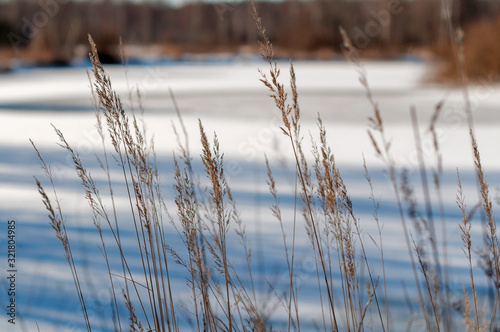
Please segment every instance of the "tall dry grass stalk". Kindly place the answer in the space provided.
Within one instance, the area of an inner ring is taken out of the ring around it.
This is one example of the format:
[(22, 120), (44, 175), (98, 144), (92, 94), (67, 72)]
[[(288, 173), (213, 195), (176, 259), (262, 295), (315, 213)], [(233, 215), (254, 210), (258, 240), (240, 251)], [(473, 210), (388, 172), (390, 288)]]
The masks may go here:
[[(121, 331), (123, 327), (120, 315), (119, 303), (120, 293), (118, 289), (122, 286), (125, 306), (128, 310), (133, 330), (142, 330), (142, 325), (147, 330), (157, 330), (168, 331), (177, 330), (177, 317), (174, 305), (169, 274), (169, 255), (166, 249), (162, 209), (162, 200), (153, 146), (146, 142), (146, 134), (139, 126), (136, 117), (129, 118), (118, 95), (113, 89), (111, 82), (99, 60), (95, 44), (89, 35), (93, 68), (92, 92), (96, 102), (98, 131), (102, 140), (104, 158), (97, 159), (108, 180), (108, 194), (112, 205), (110, 213), (105, 205), (101, 196), (101, 192), (77, 152), (73, 150), (61, 131), (54, 128), (63, 148), (68, 152), (83, 186), (86, 198), (91, 208), (94, 224), (98, 231), (101, 242), (101, 249), (105, 259), (114, 303), (113, 313), (117, 321), (115, 325)], [(114, 190), (112, 185), (113, 181), (109, 159), (114, 159), (121, 170), (128, 198), (131, 219), (135, 230), (137, 244), (136, 249), (140, 255), (141, 273), (132, 271), (122, 243)], [(119, 250), (122, 269), (121, 281), (117, 282), (109, 263), (108, 248), (109, 244), (103, 235), (103, 223), (112, 235), (113, 245)], [(109, 138), (113, 151), (106, 151), (106, 142)], [(87, 330), (91, 330), (92, 321), (87, 323)], [(140, 316), (136, 315), (136, 307), (139, 307)], [(103, 121), (107, 131), (103, 130)], [(42, 156), (37, 152), (43, 164)]]
[(51, 226), (56, 233), (56, 236), (63, 246), (64, 250), (64, 255), (69, 265), (77, 292), (78, 298), (80, 303), (85, 324), (88, 331), (91, 331), (91, 325), (84, 296), (81, 285), (77, 267), (74, 258), (73, 253), (66, 228), (66, 222), (55, 186), (51, 167), (45, 163), (39, 151), (33, 141), (29, 139), (40, 161), (43, 170), (50, 183), (54, 199), (56, 204), (54, 208), (50, 199), (40, 181), (35, 176), (35, 181), (45, 207), (48, 212), (48, 216)]
[[(469, 96), (468, 87), (469, 78), (466, 63), (466, 56), (463, 31), (460, 28), (456, 31), (450, 31), (450, 37), (452, 45), (456, 55), (456, 61), (458, 65), (456, 69), (459, 77), (465, 106), (465, 113), (468, 127), (472, 150), (474, 166), (476, 172), (478, 192), (482, 205), (481, 214), (483, 225), (484, 248), (482, 256), (482, 263), (485, 270), (486, 274), (491, 280), (494, 290), (494, 298), (491, 303), (493, 304), (490, 310), (490, 319), (487, 325), (489, 329), (496, 328), (495, 322), (500, 305), (500, 258), (498, 238), (496, 232), (496, 220), (494, 216), (492, 202), (490, 197), (489, 186), (481, 160), (479, 148), (477, 142), (471, 104)], [(476, 299), (473, 292), (474, 307), (477, 308)], [(476, 308), (476, 319), (479, 314)], [(479, 330), (479, 325), (476, 320), (476, 325)], [(474, 277), (471, 273), (471, 279)]]
[[(376, 291), (377, 283), (371, 271), (361, 236), (362, 232), (358, 220), (354, 214), (352, 204), (330, 148), (327, 141), (326, 131), (319, 116), (318, 119), (320, 146), (313, 145), (312, 150), (315, 161), (311, 170), (302, 145), (303, 138), (300, 129), (300, 111), (295, 71), (292, 63), (290, 63), (290, 86), (292, 97), (289, 104), (284, 84), (279, 81), (280, 71), (277, 66), (272, 47), (258, 14), (254, 6), (254, 14), (257, 24), (257, 30), (260, 37), (261, 57), (270, 66), (268, 75), (261, 71), (261, 81), (267, 88), (277, 108), (281, 114), (282, 122), (281, 130), (290, 142), (291, 152), (295, 160), (297, 176), (301, 190), (300, 194), (303, 204), (303, 216), (306, 222), (305, 226), (315, 252), (318, 272), (321, 276), (320, 298), (323, 292), (321, 288), (324, 287), (330, 320), (329, 329), (339, 330), (339, 312), (343, 312), (348, 330), (362, 330), (366, 311), (374, 297), (382, 329), (385, 329)], [(358, 245), (361, 249), (368, 274), (366, 293), (368, 300), (363, 300), (365, 282), (361, 280), (359, 268), (359, 258), (356, 252)], [(334, 298), (335, 290), (334, 271), (338, 271), (341, 279), (340, 288), (342, 310), (337, 308)], [(272, 177), (270, 174), (271, 194), (275, 195)], [(293, 266), (289, 266), (289, 270), (293, 278)], [(276, 207), (272, 209), (276, 216), (278, 211)], [(290, 298), (297, 296), (291, 292)], [(315, 178), (311, 175), (314, 170)]]
[[(251, 243), (226, 176), (224, 158), (216, 133), (211, 140), (200, 120), (198, 124), (202, 149), (200, 160), (204, 168), (204, 181), (194, 170), (187, 132), (174, 95), (170, 92), (182, 131), (173, 126), (179, 149), (173, 156), (173, 198), (164, 198), (153, 142), (135, 114), (125, 108), (99, 59), (96, 46), (90, 35), (92, 69), (91, 86), (102, 149), (98, 162), (105, 175), (105, 185), (100, 187), (61, 131), (54, 127), (61, 146), (70, 157), (84, 191), (98, 235), (113, 299), (113, 312), (115, 331), (180, 331), (186, 328), (181, 316), (188, 312), (190, 328), (197, 331), (272, 331), (271, 315), (280, 303), (286, 315), (286, 330), (306, 330), (301, 308), (301, 294), (296, 263), (296, 229), (303, 226), (308, 237), (314, 261), (321, 321), (317, 323), (323, 331), (394, 331), (387, 280), (389, 272), (385, 262), (383, 238), (383, 222), (366, 162), (363, 166), (370, 191), (378, 233), (378, 239), (365, 232), (329, 144), (326, 127), (319, 114), (317, 136), (311, 135), (311, 147), (305, 144), (300, 125), (301, 110), (295, 69), (291, 61), (289, 86), (280, 81), (280, 69), (260, 17), (254, 7), (262, 58), (269, 67), (267, 72), (260, 70), (261, 80), (281, 115), (281, 129), (294, 162), (296, 188), (293, 194), (296, 202), (293, 220), (286, 220), (281, 210), (277, 183), (266, 157), (266, 165), (272, 214), (281, 227), (287, 283), (283, 294), (270, 283), (270, 292), (276, 295), (267, 298), (257, 290)], [(400, 170), (395, 160), (383, 118), (369, 84), (365, 68), (345, 31), (341, 30), (347, 58), (353, 61), (373, 111), (369, 121), (368, 135), (377, 157), (384, 162), (393, 191), (414, 280), (415, 294), (409, 296), (418, 303), (426, 331), (455, 331), (450, 293), (447, 229), (441, 183), (443, 168), (436, 128), (443, 102), (437, 105), (429, 127), (434, 147), (434, 168), (430, 177), (424, 154), (416, 110), (411, 109), (412, 126), (417, 154), (419, 182), (413, 183), (408, 170)], [(470, 278), (461, 289), (462, 317), (468, 329), (476, 331), (491, 330), (495, 325), (498, 308), (500, 277), (499, 246), (492, 200), (473, 127), (470, 107), (465, 96), (471, 143), (481, 202), (468, 212), (459, 173), (457, 203), (462, 215), (459, 225)], [(91, 331), (94, 324), (87, 313), (84, 288), (81, 284), (51, 169), (32, 142), (51, 187), (51, 198), (37, 178), (36, 184), (72, 273), (87, 331)], [(473, 215), (480, 205), (484, 211), (487, 227), (484, 253), (480, 257), (496, 290), (492, 308), (480, 309), (480, 298), (473, 268)], [(123, 184), (127, 201), (127, 219), (122, 221), (116, 202), (117, 181)], [(186, 271), (185, 289), (180, 289), (173, 276), (173, 262)], [(372, 262), (366, 238), (370, 238), (380, 254), (380, 261)], [(233, 235), (239, 239), (244, 255), (235, 256), (231, 242)], [(110, 247), (119, 252), (120, 272), (114, 271)], [(132, 229), (135, 237), (133, 246), (122, 238), (124, 227)], [(441, 248), (435, 223), (438, 210), (441, 226)], [(245, 259), (243, 271), (234, 265), (237, 259)], [(423, 210), (419, 206), (417, 190), (422, 190)], [(175, 204), (175, 214), (167, 209), (169, 199)], [(143, 112), (141, 97), (137, 91), (138, 108)], [(293, 224), (290, 240), (287, 233), (289, 221)], [(173, 237), (181, 242), (181, 247), (174, 245)], [(377, 272), (375, 266), (382, 266), (382, 275)], [(307, 157), (307, 149), (311, 149), (312, 159)], [(140, 268), (132, 268), (138, 260)], [(178, 300), (187, 294), (188, 299)]]

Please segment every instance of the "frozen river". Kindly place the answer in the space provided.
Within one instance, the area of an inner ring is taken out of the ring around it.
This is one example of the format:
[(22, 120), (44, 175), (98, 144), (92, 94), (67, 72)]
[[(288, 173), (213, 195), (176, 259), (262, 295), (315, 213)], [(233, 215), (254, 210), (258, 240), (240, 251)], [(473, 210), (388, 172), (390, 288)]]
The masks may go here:
[[(16, 220), (17, 307), (16, 330), (12, 330), (4, 313), (0, 319), (0, 331), (36, 331), (37, 323), (41, 331), (74, 331), (85, 328), (70, 272), (35, 186), (33, 176), (44, 177), (28, 139), (32, 139), (57, 173), (56, 179), (73, 239), (83, 282), (89, 291), (89, 305), (96, 322), (94, 331), (112, 331), (112, 324), (109, 318), (110, 294), (105, 284), (107, 275), (82, 189), (66, 155), (58, 146), (51, 124), (60, 129), (68, 141), (82, 156), (92, 173), (99, 179), (99, 168), (94, 156), (101, 146), (96, 131), (88, 79), (84, 68), (63, 69), (24, 69), (0, 76), (0, 219), (2, 248), (7, 248), (7, 220)], [(165, 66), (131, 66), (125, 71), (120, 65), (107, 68), (114, 86), (127, 106), (136, 103), (135, 89), (140, 88), (144, 110), (144, 119), (151, 137), (154, 137), (166, 197), (172, 197), (172, 152), (178, 150), (172, 124), (179, 126), (169, 89), (173, 92), (186, 125), (195, 166), (201, 171), (198, 119), (202, 120), (208, 134), (217, 133), (227, 166), (227, 174), (255, 252), (254, 260), (262, 294), (266, 293), (266, 280), (276, 280), (277, 287), (283, 287), (281, 277), (286, 271), (279, 225), (271, 216), (263, 154), (268, 154), (276, 173), (284, 215), (293, 216), (293, 166), (290, 148), (279, 129), (281, 117), (260, 80), (259, 67), (266, 73), (268, 69), (263, 62), (233, 62), (224, 64), (182, 63)], [(404, 297), (403, 283), (410, 294), (415, 288), (391, 188), (382, 163), (376, 157), (366, 131), (372, 111), (353, 65), (343, 62), (299, 62), (295, 63), (305, 145), (309, 143), (309, 133), (318, 141), (316, 118), (320, 114), (327, 128), (329, 141), (364, 231), (376, 273), (381, 274), (380, 256), (367, 235), (377, 236), (368, 184), (364, 178), (363, 157), (372, 175), (376, 199), (380, 201), (379, 217), (384, 226), (383, 231), (389, 301), (394, 307), (389, 317), (398, 331), (411, 322), (412, 331), (422, 330), (422, 322), (417, 311), (413, 317)], [(458, 227), (460, 212), (456, 206), (456, 167), (460, 168), (470, 207), (477, 203), (471, 150), (463, 108), (463, 94), (457, 87), (425, 83), (434, 68), (426, 62), (367, 62), (366, 67), (367, 77), (385, 122), (388, 136), (393, 138), (392, 149), (398, 166), (416, 170), (416, 156), (409, 110), (412, 105), (417, 110), (428, 166), (434, 168), (430, 137), (426, 128), (437, 104), (444, 100), (442, 115), (438, 125), (444, 169), (442, 180), (444, 200), (452, 294), (459, 300), (462, 284), (469, 282)], [(500, 88), (480, 82), (469, 88), (478, 141), (493, 196), (499, 195), (500, 165), (498, 154), (500, 111)], [(316, 277), (311, 268), (312, 260), (303, 226), (299, 228), (297, 267), (301, 273), (301, 307), (305, 331), (319, 321)], [(1, 259), (0, 305), (5, 309), (7, 300), (6, 258)], [(285, 329), (282, 310), (277, 309), (271, 321), (277, 330)], [(175, 266), (174, 285), (184, 286), (184, 271)], [(480, 293), (485, 294), (486, 284), (480, 269), (476, 269)], [(283, 82), (288, 83), (288, 62), (280, 62)], [(472, 231), (479, 247), (481, 230), (478, 220)], [(174, 233), (172, 243), (180, 245)], [(179, 293), (179, 304), (186, 294)]]

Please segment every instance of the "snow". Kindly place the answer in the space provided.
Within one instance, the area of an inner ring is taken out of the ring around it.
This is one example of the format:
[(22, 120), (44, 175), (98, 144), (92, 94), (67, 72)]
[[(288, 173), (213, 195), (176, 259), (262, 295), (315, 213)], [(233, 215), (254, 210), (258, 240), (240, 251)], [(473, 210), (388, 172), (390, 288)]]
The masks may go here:
[[(78, 151), (97, 182), (103, 184), (106, 180), (93, 156), (102, 149), (96, 130), (87, 73), (81, 68), (63, 69), (28, 69), (0, 76), (0, 219), (4, 228), (7, 220), (16, 220), (18, 280), (17, 317), (19, 331), (34, 331), (38, 323), (41, 331), (64, 331), (84, 328), (71, 274), (35, 186), (33, 176), (45, 179), (28, 138), (32, 139), (53, 169), (59, 197), (68, 220), (70, 234), (89, 296), (89, 309), (96, 314), (96, 331), (112, 331), (111, 320), (107, 317), (111, 301), (104, 261), (97, 248), (97, 237), (80, 184), (73, 170), (71, 161), (57, 143), (51, 124), (61, 130), (70, 144)], [(265, 73), (268, 68), (261, 61), (211, 64), (187, 63), (163, 66), (132, 66), (125, 70), (120, 66), (106, 67), (114, 87), (129, 106), (129, 91), (139, 87), (144, 105), (144, 119), (150, 137), (154, 137), (166, 197), (170, 197), (173, 176), (172, 153), (179, 152), (171, 124), (180, 127), (168, 89), (174, 93), (188, 131), (190, 147), (197, 169), (201, 171), (198, 119), (202, 121), (209, 138), (216, 132), (225, 158), (227, 175), (254, 247), (258, 274), (286, 289), (286, 274), (280, 226), (269, 211), (271, 200), (268, 193), (264, 154), (270, 158), (281, 198), (285, 229), (291, 230), (293, 215), (293, 166), (289, 144), (279, 131), (280, 117), (260, 80), (259, 67)], [(309, 144), (309, 133), (318, 142), (316, 119), (319, 113), (326, 125), (328, 138), (362, 226), (369, 259), (373, 260), (376, 273), (381, 275), (380, 254), (367, 235), (378, 239), (378, 229), (372, 215), (373, 207), (362, 165), (364, 157), (372, 177), (375, 195), (381, 206), (378, 212), (381, 223), (388, 284), (390, 301), (395, 306), (390, 318), (396, 326), (406, 327), (408, 312), (402, 290), (403, 279), (410, 293), (414, 283), (390, 182), (366, 132), (372, 111), (354, 67), (347, 62), (295, 62), (305, 145)], [(388, 136), (393, 138), (392, 151), (399, 166), (408, 168), (413, 179), (418, 183), (418, 162), (409, 113), (412, 104), (417, 110), (427, 165), (434, 168), (434, 154), (427, 126), (437, 104), (444, 98), (445, 102), (438, 127), (444, 170), (442, 178), (449, 260), (455, 297), (460, 298), (461, 285), (468, 282), (467, 262), (463, 254), (458, 226), (461, 216), (455, 204), (456, 187), (456, 167), (460, 168), (469, 207), (477, 202), (472, 157), (460, 88), (423, 83), (433, 66), (423, 62), (366, 62), (366, 71), (374, 97), (380, 107)], [(500, 90), (497, 86), (480, 84), (469, 87), (478, 142), (493, 196), (497, 194), (496, 184), (500, 178), (498, 158)], [(301, 308), (306, 326), (320, 319), (316, 295), (317, 287), (309, 243), (300, 225), (296, 266), (303, 275)], [(128, 249), (133, 247), (133, 228), (124, 227), (124, 240)], [(175, 284), (183, 289), (184, 275), (180, 267), (174, 267)], [(481, 227), (476, 219), (472, 231), (476, 246), (480, 246)], [(484, 293), (486, 284), (480, 269), (475, 269), (479, 290)], [(118, 193), (116, 204), (126, 217), (126, 199)], [(288, 82), (288, 62), (280, 62), (283, 82)], [(6, 281), (2, 275), (0, 303), (6, 303)], [(11, 331), (4, 314), (0, 321), (0, 331)], [(278, 310), (273, 318), (276, 328), (280, 327), (283, 312)], [(3, 272), (7, 266), (5, 257), (0, 262)], [(266, 293), (266, 284), (262, 279), (261, 290)], [(5, 249), (6, 234), (0, 240)], [(189, 295), (180, 292), (179, 301)], [(416, 195), (422, 203), (422, 195), (418, 190)], [(442, 238), (438, 221), (438, 238)]]

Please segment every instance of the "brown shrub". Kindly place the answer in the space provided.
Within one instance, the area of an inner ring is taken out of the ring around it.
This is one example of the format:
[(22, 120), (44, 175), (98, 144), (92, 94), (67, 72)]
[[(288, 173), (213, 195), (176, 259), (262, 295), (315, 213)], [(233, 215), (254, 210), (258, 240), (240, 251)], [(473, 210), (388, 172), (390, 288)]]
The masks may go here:
[[(490, 17), (485, 17), (468, 25), (464, 29), (464, 38), (463, 42), (466, 68), (469, 79), (473, 81), (482, 80), (497, 80), (500, 76), (500, 37), (498, 33), (500, 30), (500, 14)], [(458, 81), (459, 75), (456, 54), (453, 49), (447, 49), (441, 53), (446, 63), (438, 73), (437, 80), (451, 81)]]

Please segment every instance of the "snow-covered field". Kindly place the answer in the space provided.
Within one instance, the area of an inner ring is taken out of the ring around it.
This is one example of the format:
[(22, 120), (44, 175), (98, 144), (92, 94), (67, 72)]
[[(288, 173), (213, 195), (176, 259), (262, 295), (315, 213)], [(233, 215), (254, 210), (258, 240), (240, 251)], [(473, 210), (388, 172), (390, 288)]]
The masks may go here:
[[(112, 324), (108, 314), (111, 302), (104, 261), (97, 247), (98, 236), (92, 224), (82, 188), (71, 166), (71, 161), (58, 145), (51, 123), (64, 133), (68, 142), (79, 152), (96, 179), (103, 181), (94, 154), (100, 151), (87, 76), (84, 68), (65, 69), (27, 69), (0, 76), (0, 242), (3, 251), (0, 255), (0, 303), (3, 310), (0, 319), (0, 331), (35, 331), (38, 325), (41, 331), (76, 331), (85, 328), (70, 271), (65, 260), (62, 247), (55, 236), (34, 183), (33, 175), (43, 180), (43, 173), (28, 139), (32, 139), (55, 172), (57, 186), (78, 260), (82, 281), (88, 291), (88, 305), (96, 323), (96, 330), (112, 331)], [(271, 159), (285, 216), (293, 216), (293, 166), (290, 149), (279, 130), (280, 118), (260, 79), (257, 68), (267, 69), (262, 62), (233, 62), (224, 64), (188, 63), (165, 66), (132, 66), (126, 71), (120, 66), (107, 68), (115, 88), (127, 105), (130, 99), (129, 91), (140, 88), (145, 109), (144, 118), (149, 134), (154, 137), (166, 197), (172, 197), (172, 152), (178, 150), (171, 124), (178, 126), (178, 121), (168, 89), (174, 93), (188, 131), (192, 156), (198, 156), (201, 150), (198, 129), (199, 118), (209, 134), (216, 132), (225, 155), (226, 171), (254, 249), (254, 260), (262, 293), (267, 291), (265, 278), (276, 283), (280, 287), (286, 273), (280, 230), (269, 209), (271, 201), (267, 190), (264, 153)], [(422, 328), (418, 315), (412, 318), (403, 293), (405, 284), (410, 297), (415, 301), (413, 278), (391, 187), (383, 170), (384, 166), (376, 157), (366, 131), (371, 109), (353, 66), (343, 62), (296, 62), (295, 66), (305, 143), (309, 143), (309, 133), (318, 140), (316, 117), (320, 114), (327, 128), (329, 140), (363, 229), (376, 274), (381, 275), (380, 256), (367, 235), (377, 236), (369, 187), (364, 177), (363, 157), (372, 175), (376, 199), (380, 199), (379, 217), (382, 223), (389, 298), (392, 306), (391, 321), (401, 329), (411, 320), (415, 331)], [(452, 296), (461, 298), (461, 285), (468, 282), (466, 261), (463, 255), (458, 227), (460, 212), (456, 206), (456, 167), (460, 167), (469, 206), (473, 206), (478, 199), (461, 91), (452, 87), (423, 84), (431, 66), (425, 62), (367, 62), (366, 67), (369, 82), (385, 122), (388, 136), (393, 137), (392, 149), (399, 166), (416, 171), (416, 152), (409, 112), (411, 104), (417, 109), (427, 164), (433, 168), (433, 152), (427, 126), (437, 104), (445, 100), (438, 128), (444, 165), (443, 186)], [(498, 86), (478, 83), (469, 90), (480, 149), (493, 196), (497, 195), (500, 172), (498, 152), (500, 113), (500, 90)], [(301, 276), (301, 308), (306, 326), (320, 320), (316, 297), (317, 287), (310, 246), (300, 226), (297, 265)], [(5, 310), (8, 303), (7, 240), (7, 220), (16, 220), (16, 326), (9, 324)], [(185, 272), (176, 266), (174, 283), (182, 288)], [(480, 269), (475, 269), (480, 290), (484, 294), (486, 284)], [(472, 233), (480, 237), (481, 223), (475, 218)], [(283, 81), (288, 82), (288, 62), (281, 65)], [(277, 310), (273, 327), (279, 329), (283, 327), (279, 320), (282, 310)], [(195, 164), (201, 172), (201, 162), (195, 158)], [(179, 244), (176, 235), (172, 233), (172, 242)], [(133, 236), (130, 228), (125, 230), (126, 236)], [(186, 294), (180, 293), (177, 300), (182, 301)], [(475, 246), (480, 247), (480, 239), (476, 237)], [(291, 226), (291, 217), (284, 221)], [(417, 186), (417, 196), (422, 196)]]

